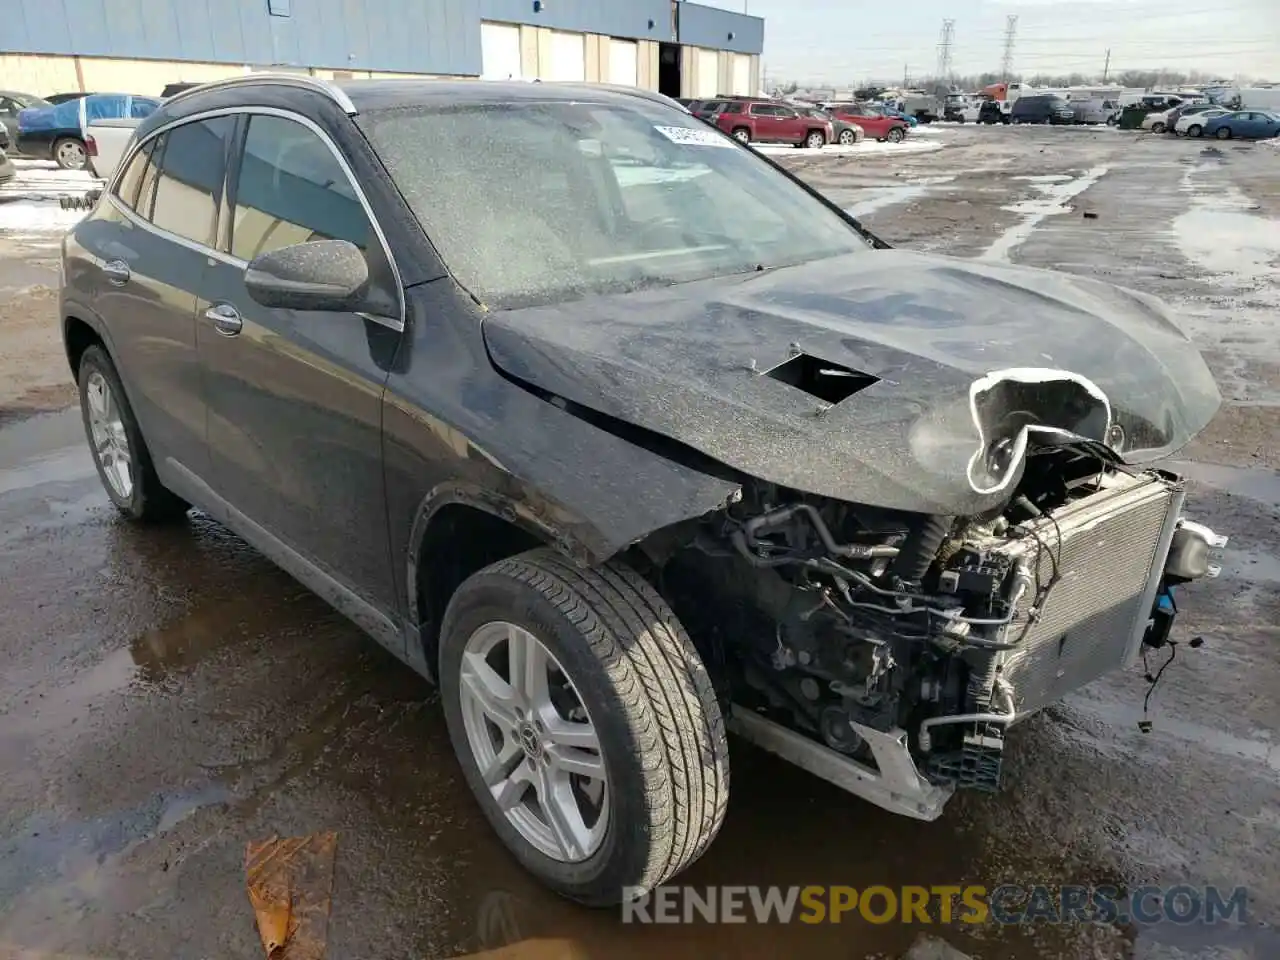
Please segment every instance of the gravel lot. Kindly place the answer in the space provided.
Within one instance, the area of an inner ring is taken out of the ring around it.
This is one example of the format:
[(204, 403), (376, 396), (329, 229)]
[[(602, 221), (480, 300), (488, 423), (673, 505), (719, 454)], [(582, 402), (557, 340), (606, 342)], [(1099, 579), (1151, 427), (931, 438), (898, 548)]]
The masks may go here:
[[(245, 841), (331, 829), (339, 833), (329, 955), (336, 958), (440, 958), (493, 950), (492, 957), (897, 957), (920, 929), (848, 919), (842, 925), (623, 927), (616, 914), (586, 912), (543, 892), (509, 861), (465, 792), (433, 690), (233, 536), (198, 516), (179, 529), (138, 530), (115, 520), (86, 451), (56, 330), (56, 202), (0, 203), (0, 783), (0, 957), (261, 957), (242, 878)], [(691, 885), (742, 884), (1184, 883), (1249, 888), (1249, 923), (1236, 927), (935, 927), (930, 930), (977, 959), (1280, 957), (1280, 867), (1280, 659), (1280, 151), (1272, 146), (1178, 140), (1099, 129), (981, 128), (940, 126), (919, 135), (943, 144), (931, 152), (779, 151), (773, 155), (896, 245), (965, 257), (989, 257), (1110, 279), (1169, 299), (1207, 354), (1227, 400), (1216, 422), (1181, 454), (1198, 516), (1232, 537), (1223, 578), (1186, 589), (1179, 636), (1205, 638), (1198, 651), (1184, 646), (1151, 700), (1152, 733), (1138, 732), (1146, 684), (1140, 671), (1101, 681), (1015, 731), (1000, 796), (960, 796), (936, 824), (899, 820), (737, 742), (728, 822), (711, 852), (682, 879)]]

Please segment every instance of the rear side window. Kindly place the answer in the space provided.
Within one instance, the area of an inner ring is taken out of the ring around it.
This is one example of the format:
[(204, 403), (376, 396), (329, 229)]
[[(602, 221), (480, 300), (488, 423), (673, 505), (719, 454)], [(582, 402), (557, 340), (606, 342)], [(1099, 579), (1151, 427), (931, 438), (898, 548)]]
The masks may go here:
[(144, 172), (150, 160), (150, 154), (155, 144), (155, 140), (150, 140), (137, 151), (122, 174), (118, 182), (115, 195), (124, 205), (136, 211), (138, 206), (138, 196)]
[(152, 221), (157, 227), (207, 246), (214, 246), (217, 206), (221, 195), (225, 169), (226, 147), (234, 125), (234, 117), (223, 116), (181, 125), (166, 132), (163, 150), (159, 157)]
[(728, 102), (720, 105), (719, 112), (730, 114), (741, 114), (743, 106), (741, 102)]
[(342, 239), (366, 251), (370, 243), (371, 225), (351, 181), (328, 144), (307, 126), (286, 118), (255, 114), (249, 121), (233, 210), (232, 256), (246, 260), (298, 243), (327, 239)]

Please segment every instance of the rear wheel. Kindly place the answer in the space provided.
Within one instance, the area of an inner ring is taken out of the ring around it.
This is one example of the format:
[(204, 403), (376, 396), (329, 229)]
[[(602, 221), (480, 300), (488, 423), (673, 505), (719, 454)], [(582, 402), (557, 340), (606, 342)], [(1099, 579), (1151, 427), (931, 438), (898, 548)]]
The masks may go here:
[(818, 149), (824, 146), (826, 142), (825, 134), (820, 131), (815, 130), (809, 132), (806, 136), (804, 142), (804, 146), (809, 149)]
[(731, 135), (740, 142), (743, 143), (749, 143), (751, 140), (751, 135), (749, 130), (744, 127), (734, 128)]
[(1228, 127), (1219, 127), (1216, 131), (1216, 137), (1223, 140), (1232, 138), (1232, 130)]
[(189, 509), (189, 505), (163, 486), (155, 472), (151, 458), (113, 362), (103, 348), (95, 345), (86, 349), (80, 360), (77, 375), (83, 423), (99, 476), (111, 501), (123, 514), (134, 520), (154, 522), (178, 519)]
[(895, 127), (888, 131), (885, 139), (889, 142), (894, 143), (898, 143), (903, 140), (905, 135), (901, 127)]
[(1198, 124), (1193, 124), (1188, 126), (1186, 133), (1188, 137), (1195, 138), (1199, 138), (1202, 136), (1203, 130), (1202, 126)]
[(850, 129), (844, 129), (838, 136), (838, 144), (844, 146), (854, 145), (856, 142), (856, 135), (854, 131)]
[(68, 137), (57, 140), (51, 149), (52, 157), (62, 169), (81, 170), (85, 168), (88, 158), (84, 143), (76, 138)]
[(729, 768), (723, 720), (704, 664), (668, 605), (636, 572), (618, 563), (586, 571), (545, 547), (495, 564), (465, 580), (450, 602), (442, 624), (440, 656), (441, 690), (450, 737), (467, 781), (492, 826), (518, 861), (550, 888), (578, 902), (600, 906), (618, 903), (628, 887), (647, 890), (666, 881), (702, 855), (720, 828), (727, 802)]
[(1163, 133), (1165, 129), (1165, 124), (1162, 122), (1156, 122), (1151, 126), (1151, 131), (1156, 134)]

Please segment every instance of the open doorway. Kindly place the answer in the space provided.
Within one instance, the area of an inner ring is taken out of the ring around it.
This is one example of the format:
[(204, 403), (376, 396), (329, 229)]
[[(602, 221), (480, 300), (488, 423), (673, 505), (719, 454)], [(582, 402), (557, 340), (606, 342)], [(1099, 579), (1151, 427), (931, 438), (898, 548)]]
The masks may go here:
[(660, 42), (659, 47), (658, 89), (661, 94), (674, 98), (682, 96), (682, 47), (678, 44), (674, 43)]

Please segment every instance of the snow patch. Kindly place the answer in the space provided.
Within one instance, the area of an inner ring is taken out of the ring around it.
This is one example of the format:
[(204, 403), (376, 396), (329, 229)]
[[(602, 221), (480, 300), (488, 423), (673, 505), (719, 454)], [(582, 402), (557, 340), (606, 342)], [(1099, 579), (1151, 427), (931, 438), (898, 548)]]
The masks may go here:
[(1101, 166), (1092, 169), (1079, 176), (1063, 182), (1033, 181), (1033, 185), (1043, 196), (1001, 208), (1022, 215), (1021, 221), (1008, 229), (994, 241), (981, 258), (991, 260), (1009, 260), (1010, 254), (1028, 238), (1046, 217), (1069, 212), (1068, 202), (1094, 185), (1108, 172), (1109, 167)]
[(0, 238), (18, 240), (33, 238), (48, 239), (50, 234), (61, 235), (85, 216), (85, 210), (64, 210), (52, 202), (25, 200), (17, 200), (10, 202), (0, 202)]
[(1194, 197), (1192, 208), (1175, 219), (1171, 227), (1177, 244), (1186, 258), (1214, 273), (1255, 281), (1270, 278), (1280, 278), (1280, 224), (1269, 218), (1250, 213), (1257, 205), (1233, 186), (1216, 195)]
[(955, 176), (939, 176), (916, 179), (907, 183), (880, 187), (870, 187), (860, 191), (859, 199), (854, 203), (844, 207), (845, 212), (855, 217), (863, 217), (887, 207), (917, 199), (927, 194), (931, 187), (953, 181)]
[(944, 147), (943, 143), (935, 141), (913, 141), (909, 138), (898, 144), (866, 140), (859, 144), (847, 146), (830, 145), (817, 150), (803, 149), (799, 150), (787, 144), (752, 144), (753, 149), (762, 154), (769, 155), (805, 156), (880, 157), (891, 154), (923, 153), (937, 151)]

